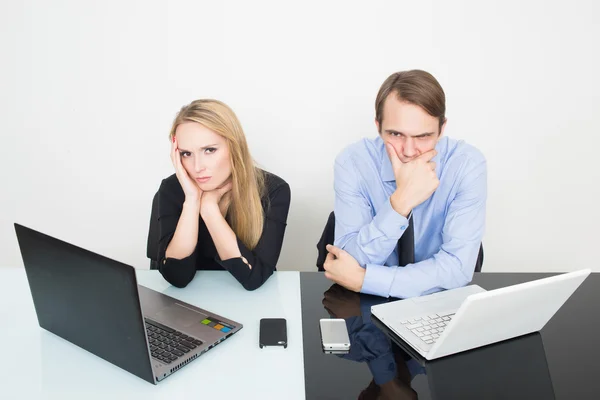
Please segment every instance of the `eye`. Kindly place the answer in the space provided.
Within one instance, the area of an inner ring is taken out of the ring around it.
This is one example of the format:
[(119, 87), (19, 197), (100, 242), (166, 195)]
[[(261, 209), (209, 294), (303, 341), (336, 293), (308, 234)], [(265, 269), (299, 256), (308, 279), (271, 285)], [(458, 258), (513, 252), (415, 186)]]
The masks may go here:
[(389, 131), (389, 135), (393, 137), (402, 137), (403, 135), (403, 134), (399, 132), (395, 132), (391, 131), (390, 133)]
[(212, 154), (217, 151), (217, 150), (218, 149), (210, 147), (212, 148), (206, 148), (205, 150), (205, 154)]
[(432, 136), (428, 134), (428, 135), (419, 136), (419, 139), (428, 139)]
[(191, 155), (191, 153), (186, 151), (181, 151), (183, 152), (180, 152), (181, 157), (186, 158), (186, 157), (190, 157)]

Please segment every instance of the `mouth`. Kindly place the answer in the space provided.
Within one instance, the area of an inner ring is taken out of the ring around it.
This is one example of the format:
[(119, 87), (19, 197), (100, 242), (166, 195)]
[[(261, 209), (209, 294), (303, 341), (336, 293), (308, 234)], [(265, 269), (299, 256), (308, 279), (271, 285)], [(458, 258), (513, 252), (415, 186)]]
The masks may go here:
[(206, 177), (198, 177), (194, 179), (199, 183), (204, 183), (208, 182), (211, 178), (210, 176)]

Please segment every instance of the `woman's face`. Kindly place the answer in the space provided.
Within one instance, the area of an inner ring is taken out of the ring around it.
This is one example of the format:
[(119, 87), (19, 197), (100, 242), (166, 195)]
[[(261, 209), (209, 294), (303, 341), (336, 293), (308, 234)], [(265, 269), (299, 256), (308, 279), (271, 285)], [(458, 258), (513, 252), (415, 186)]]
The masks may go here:
[(178, 149), (180, 153), (183, 166), (189, 175), (198, 185), (202, 191), (210, 191), (222, 186), (231, 175), (231, 167), (229, 147), (227, 141), (220, 135), (200, 124), (195, 122), (186, 122), (178, 126), (175, 133)]

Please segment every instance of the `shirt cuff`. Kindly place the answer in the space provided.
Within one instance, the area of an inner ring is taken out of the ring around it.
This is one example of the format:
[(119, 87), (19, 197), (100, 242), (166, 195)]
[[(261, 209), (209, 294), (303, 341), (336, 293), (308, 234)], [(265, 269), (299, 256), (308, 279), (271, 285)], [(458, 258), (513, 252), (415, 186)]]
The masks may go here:
[(182, 288), (188, 285), (194, 277), (196, 272), (196, 252), (194, 251), (191, 255), (183, 259), (179, 259), (163, 257), (159, 262), (158, 267), (159, 271), (168, 282), (177, 287)]
[(221, 265), (224, 269), (228, 271), (242, 284), (248, 281), (252, 272), (248, 265), (243, 261), (241, 257), (236, 257), (229, 259), (225, 260), (221, 260), (217, 254), (215, 257), (215, 261)]
[(196, 268), (196, 254), (197, 250), (195, 247), (193, 252), (189, 255), (185, 257), (180, 259), (174, 258), (170, 258), (166, 256), (166, 250), (174, 235), (174, 232), (162, 241), (166, 244), (159, 249), (160, 258), (158, 259), (159, 269), (171, 269), (192, 268), (195, 272)]
[(388, 298), (394, 280), (397, 267), (390, 267), (372, 264), (367, 264), (366, 271), (361, 291), (361, 293), (370, 294)]
[(388, 238), (397, 240), (401, 237), (408, 227), (409, 222), (408, 219), (397, 212), (392, 207), (389, 197), (381, 209), (377, 213), (373, 219), (374, 226)]

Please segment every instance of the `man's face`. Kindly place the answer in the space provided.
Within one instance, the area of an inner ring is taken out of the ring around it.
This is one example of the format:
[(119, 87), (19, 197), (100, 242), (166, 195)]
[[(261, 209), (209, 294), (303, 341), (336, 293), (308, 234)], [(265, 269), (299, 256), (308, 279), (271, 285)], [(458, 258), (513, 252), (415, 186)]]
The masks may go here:
[(439, 119), (428, 114), (425, 110), (418, 106), (398, 100), (397, 94), (392, 92), (385, 101), (384, 105), (382, 122), (381, 126), (376, 122), (377, 127), (384, 142), (389, 143), (394, 147), (399, 158), (403, 163), (407, 163), (422, 154), (433, 149), (441, 137), (446, 123), (439, 130)]

